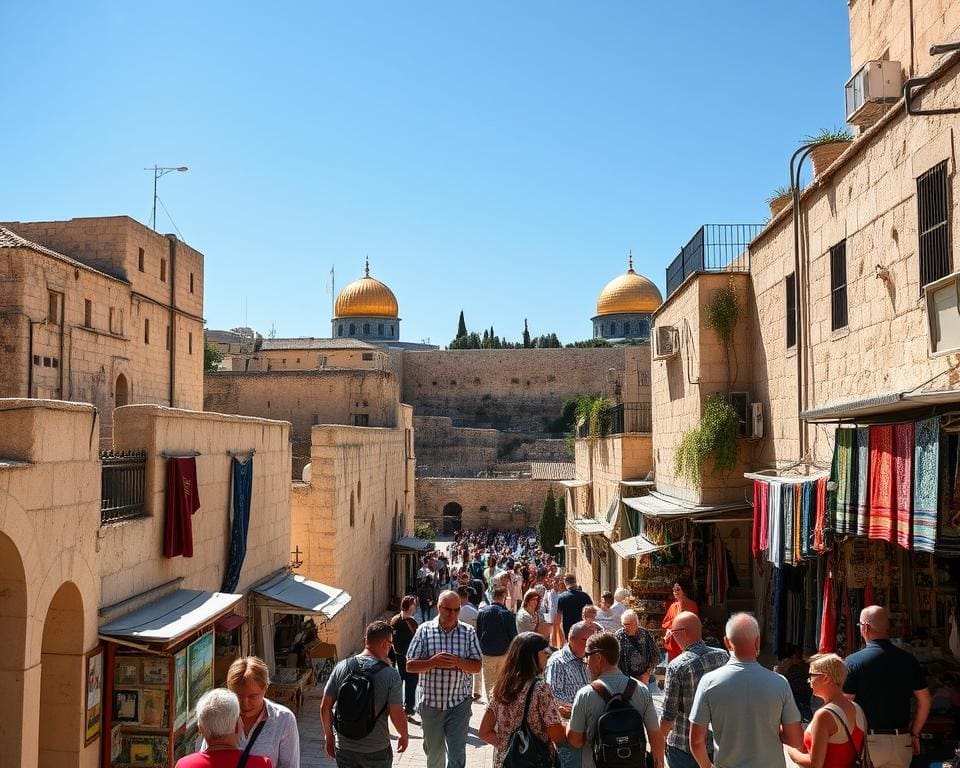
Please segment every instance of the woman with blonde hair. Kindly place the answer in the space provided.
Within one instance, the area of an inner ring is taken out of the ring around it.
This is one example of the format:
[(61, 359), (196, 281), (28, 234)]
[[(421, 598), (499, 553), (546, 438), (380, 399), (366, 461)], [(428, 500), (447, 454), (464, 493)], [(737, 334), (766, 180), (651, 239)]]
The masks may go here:
[(843, 685), (847, 671), (841, 658), (833, 653), (811, 656), (808, 680), (814, 694), (826, 703), (816, 712), (804, 735), (804, 751), (788, 746), (788, 756), (801, 768), (851, 768), (864, 750), (867, 727), (866, 719), (863, 711), (858, 704), (846, 698), (843, 692)]
[(523, 596), (522, 603), (517, 613), (516, 622), (518, 633), (525, 632), (535, 632), (548, 640), (552, 629), (545, 619), (540, 609), (541, 597), (538, 591), (530, 588)]

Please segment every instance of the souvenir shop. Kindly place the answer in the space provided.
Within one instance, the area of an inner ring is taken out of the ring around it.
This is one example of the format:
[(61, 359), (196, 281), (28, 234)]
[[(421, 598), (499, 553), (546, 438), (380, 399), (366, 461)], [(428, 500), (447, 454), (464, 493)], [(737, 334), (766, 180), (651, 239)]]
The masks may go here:
[(879, 603), (890, 611), (891, 637), (923, 662), (935, 704), (925, 732), (925, 747), (937, 752), (939, 741), (959, 736), (954, 719), (960, 703), (960, 643), (957, 626), (957, 586), (960, 579), (960, 434), (950, 428), (950, 418), (935, 416), (924, 420), (836, 426), (831, 466), (746, 474), (754, 483), (754, 517), (751, 549), (760, 579), (759, 620), (775, 657), (783, 660), (798, 649), (805, 657), (816, 652), (835, 652), (844, 657), (864, 646), (857, 627), (861, 609)]

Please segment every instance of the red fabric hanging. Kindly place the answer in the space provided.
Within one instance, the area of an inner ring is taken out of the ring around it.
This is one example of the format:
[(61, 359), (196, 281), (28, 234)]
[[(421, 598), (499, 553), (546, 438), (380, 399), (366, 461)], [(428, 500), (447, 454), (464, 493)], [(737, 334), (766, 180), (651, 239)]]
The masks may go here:
[(827, 573), (824, 586), (821, 632), (818, 649), (818, 653), (832, 653), (836, 651), (837, 629), (837, 621), (835, 609), (834, 594), (833, 559), (831, 555), (827, 568)]
[(195, 457), (168, 458), (166, 472), (166, 495), (165, 528), (163, 547), (163, 556), (170, 558), (181, 555), (185, 557), (193, 557), (192, 516), (200, 506)]
[(753, 522), (751, 546), (753, 556), (758, 562), (762, 562), (762, 552), (767, 549), (768, 499), (769, 484), (755, 479), (754, 484), (754, 499)]
[(893, 473), (895, 484), (894, 526), (896, 535), (896, 542), (905, 549), (910, 549), (912, 540), (913, 463), (915, 444), (915, 426), (914, 422), (893, 425)]
[(826, 514), (826, 493), (827, 477), (822, 477), (816, 480), (816, 506), (813, 536), (813, 548), (818, 552), (823, 552), (827, 551), (825, 540)]
[(870, 426), (870, 516), (868, 528), (868, 537), (893, 543), (895, 539), (895, 524), (894, 516), (896, 485), (894, 476), (893, 445), (893, 427), (889, 425)]

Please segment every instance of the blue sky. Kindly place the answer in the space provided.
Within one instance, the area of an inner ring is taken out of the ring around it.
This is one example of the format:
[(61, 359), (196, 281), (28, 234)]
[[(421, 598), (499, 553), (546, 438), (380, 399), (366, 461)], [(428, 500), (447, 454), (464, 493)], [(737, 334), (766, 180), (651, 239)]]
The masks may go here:
[[(374, 276), (389, 284), (399, 298), (403, 339), (447, 344), (463, 308), (470, 329), (494, 326), (498, 334), (518, 340), (526, 316), (533, 334), (556, 332), (564, 343), (589, 337), (597, 295), (607, 281), (626, 270), (627, 250), (633, 249), (636, 269), (663, 287), (665, 266), (701, 224), (762, 222), (770, 190), (787, 182), (789, 156), (803, 136), (843, 124), (843, 84), (850, 74), (847, 5), (840, 1), (632, 2), (180, 3), (0, 3), (0, 81), (6, 106), (1, 128), (0, 220), (34, 220), (124, 214), (148, 223), (152, 199), (151, 165), (188, 165), (191, 171), (162, 178), (159, 193), (184, 239), (205, 254), (205, 316), (211, 329), (248, 325), (280, 335), (330, 335), (330, 296), (324, 292), (330, 267), (335, 264), (338, 289), (362, 274), (366, 254)], [(162, 209), (157, 228), (174, 231)]]

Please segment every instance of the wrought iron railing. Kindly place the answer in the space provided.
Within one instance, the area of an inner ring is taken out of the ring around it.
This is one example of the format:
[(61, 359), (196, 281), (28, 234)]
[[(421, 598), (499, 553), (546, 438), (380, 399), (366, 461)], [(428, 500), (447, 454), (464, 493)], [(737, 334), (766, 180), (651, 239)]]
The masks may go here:
[(144, 516), (146, 513), (144, 501), (146, 454), (142, 452), (124, 452), (100, 451), (101, 469), (101, 523), (109, 523)]
[(609, 409), (609, 434), (642, 433), (652, 433), (651, 403), (623, 403)]
[(668, 297), (680, 286), (689, 275), (699, 272), (748, 272), (750, 267), (748, 244), (762, 230), (762, 225), (741, 224), (731, 225), (719, 225), (715, 224), (702, 226), (682, 249), (666, 270), (666, 285)]

